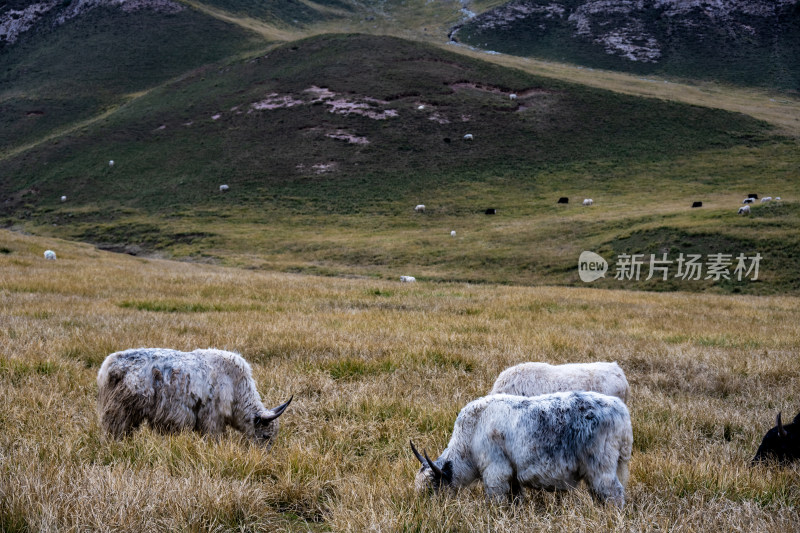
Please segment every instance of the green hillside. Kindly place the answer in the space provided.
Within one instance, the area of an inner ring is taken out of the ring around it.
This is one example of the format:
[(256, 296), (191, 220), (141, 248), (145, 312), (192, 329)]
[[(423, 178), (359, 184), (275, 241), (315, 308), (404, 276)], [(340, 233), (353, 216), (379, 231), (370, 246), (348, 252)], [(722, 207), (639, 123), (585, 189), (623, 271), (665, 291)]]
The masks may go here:
[[(222, 180), (237, 187), (230, 197), (259, 202), (279, 192), (326, 200), (324, 210), (345, 213), (363, 210), (367, 204), (426, 192), (452, 182), (482, 181), (493, 175), (529, 183), (529, 173), (578, 161), (624, 161), (657, 160), (705, 149), (762, 141), (769, 128), (741, 115), (629, 97), (568, 85), (444, 53), (435, 48), (393, 38), (352, 35), (315, 38), (279, 48), (259, 58), (206, 68), (157, 90), (119, 111), (104, 123), (8, 162), (11, 190), (26, 184), (38, 188), (44, 206), (55, 203), (69, 182), (70, 196), (83, 203), (94, 203), (109, 199), (127, 206), (156, 211), (187, 204), (215, 203), (206, 193)], [(337, 95), (330, 100), (347, 101), (388, 116), (378, 120), (354, 113), (338, 114), (308, 89), (323, 86)], [(299, 105), (271, 110), (256, 110), (253, 106), (271, 96), (274, 101), (296, 100)], [(333, 181), (309, 171), (314, 165), (332, 163)], [(362, 145), (330, 136), (345, 131), (369, 142)], [(461, 140), (469, 132), (478, 140), (472, 143)], [(518, 101), (508, 99), (512, 91), (524, 95)], [(105, 163), (112, 158), (120, 164), (110, 170)], [(308, 180), (320, 182), (310, 188)]]
[[(773, 290), (798, 289), (790, 272), (797, 262), (797, 208), (790, 200), (746, 221), (735, 216), (736, 207), (750, 189), (796, 199), (797, 185), (789, 178), (798, 161), (794, 143), (775, 136), (767, 125), (742, 115), (607, 92), (545, 79), (401, 39), (361, 35), (329, 35), (297, 41), (249, 58), (200, 69), (148, 93), (101, 121), (1, 162), (4, 225), (19, 225), (36, 232), (92, 242), (106, 248), (137, 253), (155, 253), (277, 270), (395, 277), (400, 269), (424, 278), (523, 283), (578, 283), (575, 264), (582, 248), (614, 253), (636, 232), (645, 232), (642, 249), (658, 251), (657, 239), (671, 240), (674, 253), (701, 234), (695, 246), (734, 252), (770, 251), (772, 264), (766, 275)], [(658, 290), (711, 288), (710, 282), (688, 286), (672, 283), (635, 286)], [(701, 212), (685, 209), (698, 196), (711, 208)], [(717, 285), (720, 290), (765, 290), (761, 287)], [(592, 210), (573, 205), (586, 197), (597, 200)], [(429, 207), (423, 216), (411, 208), (421, 202)], [(569, 196), (573, 204), (556, 206), (559, 196)], [(495, 218), (482, 214), (489, 207), (499, 209)], [(769, 227), (769, 239), (759, 234), (760, 226)], [(223, 183), (231, 187), (225, 195), (217, 189)]]
[(0, 47), (0, 154), (113, 108), (126, 100), (128, 96), (151, 88), (193, 69), (251, 49), (256, 43), (253, 34), (187, 8), (173, 14), (143, 10), (128, 12), (113, 7), (99, 7), (59, 25), (54, 25), (57, 13), (47, 13), (32, 30), (21, 34), (16, 43)]

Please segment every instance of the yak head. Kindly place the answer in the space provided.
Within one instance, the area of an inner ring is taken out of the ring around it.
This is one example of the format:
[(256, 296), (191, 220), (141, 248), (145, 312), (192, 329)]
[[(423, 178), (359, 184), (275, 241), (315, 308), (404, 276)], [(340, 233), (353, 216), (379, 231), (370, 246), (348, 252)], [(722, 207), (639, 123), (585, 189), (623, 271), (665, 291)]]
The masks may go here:
[(270, 447), (278, 432), (279, 426), (278, 419), (292, 401), (293, 395), (288, 401), (274, 408), (267, 410), (259, 415), (255, 416), (253, 420), (255, 440), (259, 443)]
[(771, 460), (783, 464), (787, 464), (795, 460), (800, 459), (800, 413), (794, 418), (793, 422), (784, 426), (781, 419), (781, 413), (779, 412), (776, 419), (776, 426), (769, 430), (765, 435), (752, 461), (753, 465)]
[(416, 457), (422, 465), (415, 478), (415, 487), (418, 492), (424, 492), (429, 490), (438, 491), (443, 487), (451, 486), (452, 481), (452, 461), (444, 461), (441, 467), (429, 458), (426, 451), (424, 451), (424, 456), (419, 454), (412, 441), (410, 441), (411, 449)]

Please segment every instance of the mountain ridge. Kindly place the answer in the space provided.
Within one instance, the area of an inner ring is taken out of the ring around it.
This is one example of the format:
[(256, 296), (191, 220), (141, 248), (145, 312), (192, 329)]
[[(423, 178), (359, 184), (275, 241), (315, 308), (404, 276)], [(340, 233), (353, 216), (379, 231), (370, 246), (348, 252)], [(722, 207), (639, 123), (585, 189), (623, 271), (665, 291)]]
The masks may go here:
[(747, 85), (773, 87), (796, 92), (800, 89), (800, 65), (796, 60), (800, 51), (800, 4), (797, 0), (660, 0), (653, 2), (638, 0), (514, 0), (474, 16), (451, 30), (451, 38), (479, 47), (523, 56), (528, 55), (568, 61), (588, 66), (640, 73), (653, 73), (700, 79), (713, 79)]

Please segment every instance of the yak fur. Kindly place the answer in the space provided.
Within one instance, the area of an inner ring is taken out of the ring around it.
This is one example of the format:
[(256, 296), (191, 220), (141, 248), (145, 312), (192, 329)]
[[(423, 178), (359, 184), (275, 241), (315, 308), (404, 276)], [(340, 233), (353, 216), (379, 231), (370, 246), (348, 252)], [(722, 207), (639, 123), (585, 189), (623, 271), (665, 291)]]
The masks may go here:
[(450, 442), (439, 458), (434, 461), (412, 449), (422, 465), (415, 479), (417, 491), (468, 486), (480, 477), (488, 498), (501, 501), (521, 494), (521, 487), (537, 487), (549, 490), (568, 490), (576, 487), (581, 480), (585, 480), (592, 494), (601, 501), (623, 506), (633, 439), (630, 415), (624, 403), (618, 398), (593, 392), (568, 392), (529, 397), (501, 394), (488, 396), (475, 400), (463, 408), (457, 417)]

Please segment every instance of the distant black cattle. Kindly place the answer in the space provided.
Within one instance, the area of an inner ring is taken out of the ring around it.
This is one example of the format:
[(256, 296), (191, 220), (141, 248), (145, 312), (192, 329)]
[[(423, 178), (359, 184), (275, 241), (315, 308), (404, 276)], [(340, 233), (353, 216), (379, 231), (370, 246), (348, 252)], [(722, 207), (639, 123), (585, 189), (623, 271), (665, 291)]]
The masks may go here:
[(758, 194), (753, 193), (749, 193), (751, 194), (748, 194), (748, 198), (758, 199)]
[(485, 210), (485, 214), (488, 215), (492, 215), (496, 214), (496, 209), (494, 208), (489, 208)]
[(784, 426), (781, 420), (781, 413), (778, 413), (776, 420), (776, 426), (769, 430), (765, 435), (752, 461), (753, 465), (771, 460), (776, 461), (781, 464), (787, 464), (793, 461), (800, 459), (800, 413), (794, 418), (793, 422)]
[(702, 201), (696, 201), (692, 203), (692, 208), (695, 208), (702, 207)]
[(568, 197), (562, 197), (560, 198), (559, 198), (557, 203), (560, 204), (568, 204), (569, 200)]

